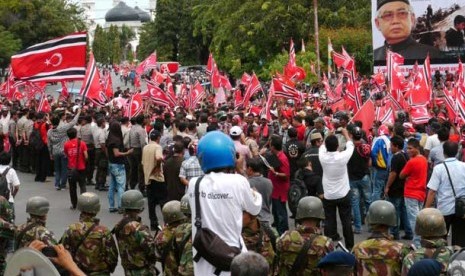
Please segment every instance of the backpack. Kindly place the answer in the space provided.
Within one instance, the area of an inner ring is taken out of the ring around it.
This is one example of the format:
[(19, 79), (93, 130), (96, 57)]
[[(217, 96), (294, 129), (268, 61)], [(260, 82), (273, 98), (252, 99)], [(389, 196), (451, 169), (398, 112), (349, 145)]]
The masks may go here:
[(6, 176), (10, 168), (8, 166), (0, 176), (0, 196), (2, 196), (6, 199), (8, 200), (10, 195), (10, 191), (8, 182)]
[(29, 139), (29, 143), (34, 150), (39, 151), (45, 146), (45, 144), (42, 139), (39, 128), (34, 127), (30, 135)]
[(307, 188), (303, 180), (303, 174), (301, 170), (298, 170), (295, 177), (290, 183), (290, 188), (288, 192), (288, 204), (289, 208), (293, 214), (295, 214), (297, 209), (298, 204), (301, 198), (307, 196), (308, 192)]

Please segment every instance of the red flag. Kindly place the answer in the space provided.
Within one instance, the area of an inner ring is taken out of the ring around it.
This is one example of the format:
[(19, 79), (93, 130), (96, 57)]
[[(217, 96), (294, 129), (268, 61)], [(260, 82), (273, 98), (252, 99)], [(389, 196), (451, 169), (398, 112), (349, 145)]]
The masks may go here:
[(342, 54), (345, 58), (345, 60), (343, 66), (345, 70), (355, 70), (355, 62), (353, 58), (347, 53), (344, 47), (342, 47)]
[[(326, 94), (327, 97), (330, 102), (335, 102), (340, 99), (340, 95), (338, 98), (333, 92), (329, 84), (328, 80), (325, 73), (324, 75), (323, 73), (323, 78), (322, 83), (324, 86), (324, 87)], [(341, 83), (342, 85), (342, 82)]]
[(166, 94), (172, 105), (172, 106), (176, 106), (177, 102), (176, 100), (176, 96), (172, 82), (170, 77), (167, 77), (166, 82)]
[(244, 95), (243, 106), (246, 107), (249, 105), (250, 98), (261, 90), (262, 90), (261, 84), (260, 83), (255, 73), (254, 72), (249, 83), (247, 87)]
[(245, 85), (246, 86), (248, 85), (251, 80), (252, 77), (248, 74), (244, 72), (241, 79), (241, 84)]
[(221, 86), (228, 90), (231, 90), (232, 89), (232, 85), (231, 84), (228, 77), (223, 75), (222, 76), (221, 74), (220, 79)]
[[(448, 113), (448, 117), (451, 121), (452, 122), (456, 122), (457, 113), (456, 106), (454, 91), (450, 91), (446, 88), (448, 87), (444, 87), (444, 89), (443, 89), (445, 97), (444, 98), (445, 107), (446, 107)], [(438, 98), (435, 99), (438, 100)]]
[(388, 50), (386, 55), (387, 59), (387, 65), (388, 79), (390, 83), (390, 87), (391, 91), (394, 90), (403, 90), (405, 87), (405, 78), (401, 72), (400, 69), (400, 65), (403, 65), (404, 61), (404, 58), (399, 54), (392, 52)]
[(142, 95), (139, 93), (135, 93), (137, 94), (132, 95), (126, 107), (125, 117), (126, 116), (130, 118), (134, 117), (138, 115), (142, 112), (143, 108), (143, 104)]
[(371, 76), (371, 77), (376, 84), (381, 87), (385, 85), (385, 77), (383, 73), (381, 72), (378, 73)]
[(94, 54), (91, 52), (89, 56), (89, 60), (86, 71), (86, 75), (81, 88), (80, 95), (86, 97), (97, 105), (104, 106), (107, 101), (100, 80), (100, 75), (95, 63)]
[(113, 89), (111, 74), (108, 72), (105, 76), (104, 86), (105, 96), (109, 99), (113, 98), (114, 94)]
[(11, 57), (11, 66), (16, 78), (23, 80), (36, 81), (50, 81), (73, 80), (83, 80), (85, 73), (86, 49), (86, 32), (80, 32), (51, 40), (31, 46)]
[(39, 112), (50, 113), (51, 111), (51, 107), (49, 103), (45, 94), (42, 94), (37, 110)]
[(428, 122), (431, 117), (428, 111), (426, 103), (422, 105), (417, 105), (411, 106), (410, 115), (412, 119), (412, 122), (416, 124), (421, 124), (428, 123)]
[(353, 117), (351, 121), (353, 122), (356, 121), (361, 121), (362, 123), (362, 129), (366, 131), (365, 132), (369, 133), (369, 128), (372, 126), (375, 119), (375, 107), (372, 101), (371, 100), (367, 100), (360, 109)]
[(61, 92), (61, 96), (65, 98), (68, 98), (69, 97), (69, 93), (68, 89), (66, 85), (66, 82), (62, 81), (61, 82), (62, 89)]
[(21, 100), (25, 98), (25, 97), (24, 93), (20, 91), (17, 89), (16, 88), (13, 94), (13, 99), (17, 100)]
[(425, 65), (419, 69), (415, 75), (413, 87), (410, 88), (405, 95), (410, 105), (419, 105), (428, 104), (431, 99), (431, 91), (429, 83), (429, 79), (427, 79), (427, 74)]
[(390, 102), (386, 102), (384, 105), (378, 106), (375, 107), (375, 120), (380, 121), (384, 124), (385, 123), (391, 123), (393, 124), (395, 120), (394, 116), (394, 112)]
[(156, 70), (154, 70), (152, 75), (151, 80), (158, 85), (162, 83), (166, 80), (167, 76), (166, 76), (158, 71)]
[(269, 90), (269, 91), (265, 107), (265, 113), (266, 119), (267, 121), (271, 121), (271, 109), (273, 101), (274, 95), (275, 97), (275, 92), (273, 83), (271, 83)]
[(196, 82), (194, 86), (191, 86), (191, 90), (189, 96), (190, 100), (190, 104), (189, 108), (192, 109), (194, 109), (197, 105), (206, 95), (202, 85), (197, 81)]
[(146, 71), (148, 71), (152, 69), (156, 69), (157, 67), (157, 58), (156, 53), (152, 53), (142, 62), (138, 65), (136, 69), (136, 73), (139, 75), (143, 74)]
[(220, 75), (217, 67), (215, 63), (212, 69), (211, 78), (211, 83), (213, 87), (213, 88), (217, 88), (221, 87), (221, 77)]
[(135, 88), (139, 88), (141, 87), (140, 78), (138, 75), (135, 75), (134, 80), (134, 86)]
[(302, 102), (304, 97), (302, 93), (293, 87), (290, 86), (280, 80), (276, 78), (273, 78), (272, 83), (273, 83), (274, 91), (274, 95), (277, 97), (281, 97), (289, 99), (293, 99), (298, 102)]
[[(154, 103), (164, 106), (169, 107), (175, 107), (173, 106), (171, 101), (167, 96), (165, 92), (159, 87), (148, 82), (147, 81), (147, 86), (148, 90), (143, 94), (147, 95)], [(140, 96), (144, 97), (144, 95)]]
[(211, 75), (213, 71), (213, 69), (216, 65), (215, 61), (213, 57), (212, 53), (210, 53), (209, 56), (207, 63), (206, 72), (209, 75)]
[(234, 104), (236, 107), (240, 106), (243, 102), (242, 91), (240, 89), (236, 89), (234, 93), (234, 102), (235, 100)]

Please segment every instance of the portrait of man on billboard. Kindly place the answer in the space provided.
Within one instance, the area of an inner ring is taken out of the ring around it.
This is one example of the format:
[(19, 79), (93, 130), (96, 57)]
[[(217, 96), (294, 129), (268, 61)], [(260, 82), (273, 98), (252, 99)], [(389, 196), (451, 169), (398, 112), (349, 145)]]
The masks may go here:
[(389, 50), (400, 54), (407, 60), (423, 60), (427, 55), (429, 53), (431, 59), (436, 59), (441, 58), (441, 52), (435, 47), (417, 42), (412, 36), (412, 31), (414, 28), (416, 23), (416, 19), (414, 11), (410, 4), (409, 0), (377, 0), (377, 5), (376, 14), (374, 21), (377, 30), (382, 33), (385, 40), (383, 45), (374, 50), (374, 61), (385, 61), (386, 57), (386, 51)]

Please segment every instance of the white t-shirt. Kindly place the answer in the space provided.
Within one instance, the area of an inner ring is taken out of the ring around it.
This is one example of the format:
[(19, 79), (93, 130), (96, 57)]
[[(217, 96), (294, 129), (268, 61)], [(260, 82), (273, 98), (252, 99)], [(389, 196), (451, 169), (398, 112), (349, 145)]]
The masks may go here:
[(345, 150), (343, 151), (328, 152), (324, 144), (319, 149), (319, 158), (323, 171), (322, 181), (324, 193), (324, 198), (328, 200), (333, 200), (343, 198), (350, 190), (349, 179), (347, 169), (347, 164), (353, 153), (354, 149), (354, 145), (352, 141), (347, 141)]
[[(208, 228), (214, 232), (230, 246), (240, 247), (241, 243), (243, 253), (247, 251), (241, 235), (242, 227), (243, 211), (256, 215), (260, 212), (262, 204), (262, 198), (259, 192), (252, 192), (249, 182), (244, 176), (237, 174), (216, 173), (212, 172), (204, 176), (199, 186), (202, 227)], [(196, 211), (195, 204), (195, 187), (197, 177), (190, 180), (188, 188), (189, 202), (191, 207), (192, 219), (192, 238), (196, 235), (195, 218)], [(215, 268), (209, 263), (205, 259), (201, 258), (198, 262), (194, 262), (194, 274), (203, 276), (214, 275)], [(222, 272), (221, 275), (230, 275), (230, 272)], [(196, 256), (196, 251), (193, 247), (193, 255)]]
[[(6, 176), (7, 181), (9, 185), (10, 193), (9, 201), (10, 203), (14, 203), (14, 199), (12, 193), (15, 187), (19, 187), (20, 186), (20, 182), (16, 172), (11, 166)], [(0, 174), (3, 173), (6, 168), (10, 166), (2, 165), (0, 165)]]
[(430, 150), (435, 147), (440, 145), (441, 143), (439, 139), (437, 134), (433, 134), (435, 135), (428, 136), (424, 147), (425, 150)]

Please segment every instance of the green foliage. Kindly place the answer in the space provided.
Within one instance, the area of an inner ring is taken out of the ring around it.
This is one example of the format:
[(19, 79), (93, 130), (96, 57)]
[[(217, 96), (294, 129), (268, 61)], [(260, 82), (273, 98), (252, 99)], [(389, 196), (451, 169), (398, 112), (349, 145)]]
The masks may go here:
[(2, 26), (0, 26), (0, 65), (1, 68), (5, 68), (9, 65), (11, 55), (15, 54), (16, 52), (20, 50), (21, 46), (21, 42), (20, 39), (16, 38), (14, 34), (8, 31)]
[[(114, 25), (112, 25), (106, 30), (101, 27), (102, 26), (97, 25), (95, 30), (94, 39), (92, 46), (92, 48), (96, 61), (106, 64), (120, 63), (124, 58), (124, 60), (128, 59), (128, 52), (130, 52), (129, 42), (135, 37), (135, 33), (128, 27), (124, 25), (120, 28)], [(133, 53), (131, 53), (131, 60), (134, 58)]]
[(83, 11), (74, 1), (64, 0), (40, 0), (18, 1), (2, 1), (0, 5), (0, 24), (8, 31), (12, 33), (21, 40), (23, 48), (51, 39), (77, 31), (83, 31), (87, 28), (82, 17)]

